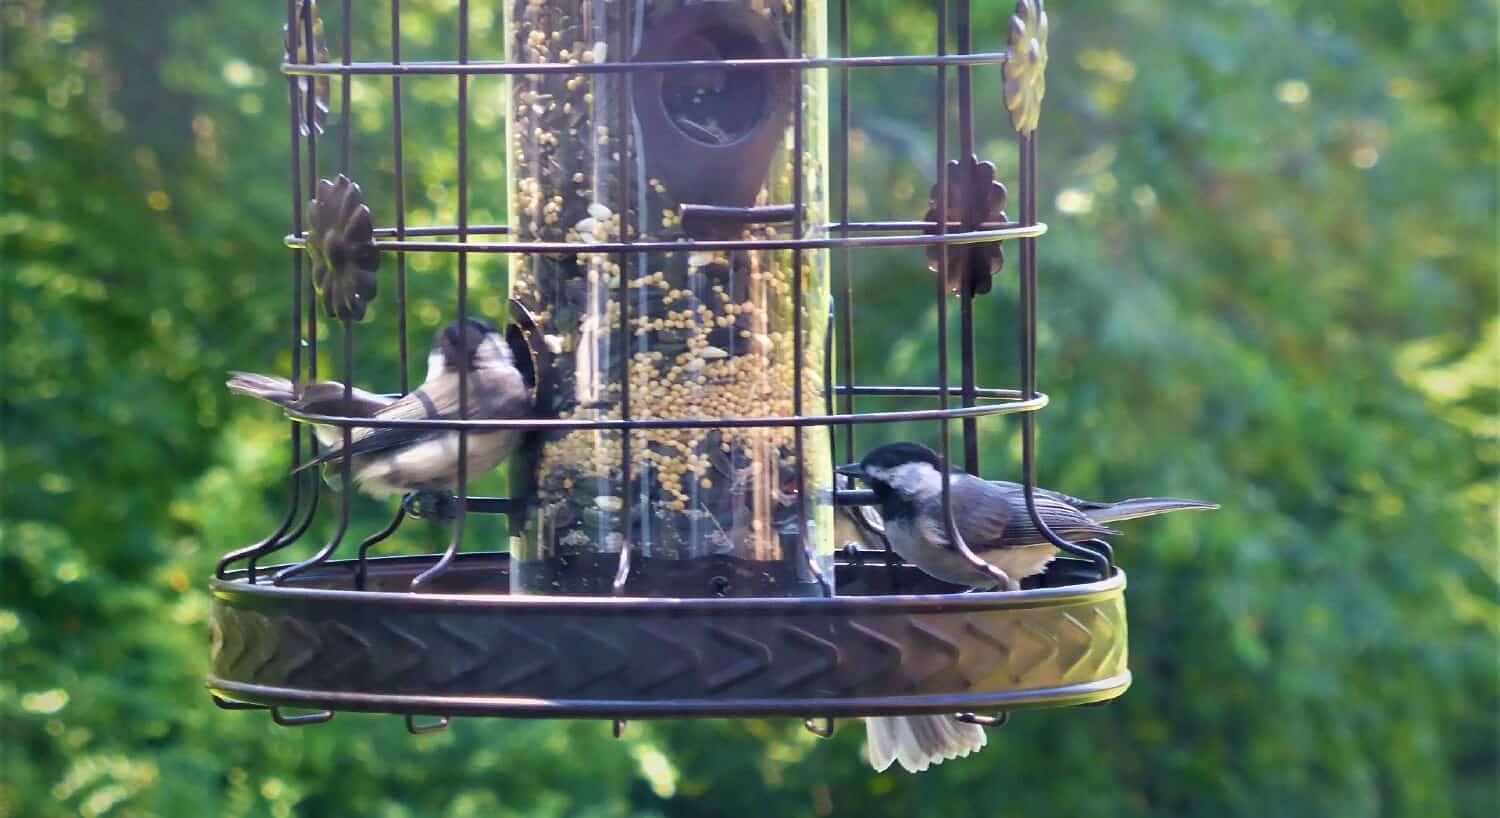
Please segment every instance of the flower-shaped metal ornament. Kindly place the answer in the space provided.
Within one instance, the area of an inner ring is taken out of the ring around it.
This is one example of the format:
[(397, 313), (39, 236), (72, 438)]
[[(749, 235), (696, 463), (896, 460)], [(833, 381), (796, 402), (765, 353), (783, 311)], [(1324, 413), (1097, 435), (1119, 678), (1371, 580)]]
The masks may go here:
[(1011, 20), (1009, 43), (1009, 56), (1003, 67), (1005, 101), (1013, 126), (1018, 133), (1028, 135), (1036, 129), (1045, 92), (1045, 71), (1047, 60), (1048, 21), (1042, 0), (1019, 0)]
[[(998, 181), (994, 164), (971, 155), (967, 158), (950, 160), (947, 166), (947, 219), (950, 223), (949, 233), (957, 232), (951, 224), (957, 222), (959, 230), (970, 231), (982, 229), (984, 224), (1008, 221), (1004, 209), (1007, 193), (1004, 184)], [(1001, 242), (995, 241), (990, 243), (947, 246), (946, 280), (948, 289), (955, 293), (961, 293), (967, 276), (969, 292), (978, 295), (991, 291), (993, 277), (1003, 268), (1004, 257)], [(929, 271), (938, 272), (943, 245), (928, 245), (927, 252)], [(938, 220), (938, 186), (934, 185), (931, 192), (931, 204), (925, 218), (935, 225)], [(929, 234), (936, 234), (935, 226), (924, 231)]]
[(336, 181), (320, 180), (307, 211), (308, 234), (307, 247), (313, 263), (314, 283), (325, 312), (330, 316), (346, 320), (361, 321), (377, 292), (380, 254), (374, 239), (370, 210), (363, 202), (361, 188), (341, 173)]
[[(330, 56), (322, 20), (318, 13), (316, 0), (298, 0), (295, 11), (294, 25), (284, 25), (285, 62), (290, 63), (310, 64), (330, 62)], [(300, 133), (305, 136), (313, 132), (322, 134), (329, 115), (331, 86), (328, 76), (301, 76), (293, 81), (293, 114)], [(307, 109), (311, 102), (311, 112)]]

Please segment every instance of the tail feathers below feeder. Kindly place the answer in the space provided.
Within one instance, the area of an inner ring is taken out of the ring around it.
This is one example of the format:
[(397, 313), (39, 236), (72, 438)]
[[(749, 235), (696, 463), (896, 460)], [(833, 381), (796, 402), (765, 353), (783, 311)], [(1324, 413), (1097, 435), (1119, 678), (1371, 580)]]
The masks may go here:
[(866, 718), (869, 761), (877, 772), (885, 771), (895, 761), (909, 772), (920, 772), (946, 760), (964, 757), (985, 747), (988, 735), (981, 726), (961, 722), (949, 715), (932, 716), (876, 717)]
[(1216, 504), (1186, 499), (1168, 498), (1138, 498), (1106, 504), (1091, 504), (1081, 509), (1088, 518), (1096, 523), (1109, 523), (1146, 517), (1184, 510), (1215, 510), (1220, 507)]

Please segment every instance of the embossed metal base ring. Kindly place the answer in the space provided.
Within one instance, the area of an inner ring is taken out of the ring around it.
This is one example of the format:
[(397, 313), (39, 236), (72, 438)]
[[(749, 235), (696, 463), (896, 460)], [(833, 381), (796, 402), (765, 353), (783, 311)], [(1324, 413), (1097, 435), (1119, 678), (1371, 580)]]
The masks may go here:
[(212, 663), (208, 686), (221, 705), (398, 713), (551, 718), (816, 717), (965, 712), (1083, 704), (1115, 698), (1129, 686), (1123, 572), (1101, 582), (1075, 583), (1091, 569), (1075, 560), (1059, 559), (1036, 587), (1013, 593), (954, 593), (906, 566), (888, 567), (877, 558), (840, 561), (837, 598), (676, 599), (508, 596), (508, 557), (500, 553), (463, 554), (433, 593), (407, 593), (409, 579), (432, 564), (433, 556), (371, 560), (366, 591), (353, 591), (354, 562), (328, 562), (282, 586), (248, 582), (241, 571), (212, 582)]

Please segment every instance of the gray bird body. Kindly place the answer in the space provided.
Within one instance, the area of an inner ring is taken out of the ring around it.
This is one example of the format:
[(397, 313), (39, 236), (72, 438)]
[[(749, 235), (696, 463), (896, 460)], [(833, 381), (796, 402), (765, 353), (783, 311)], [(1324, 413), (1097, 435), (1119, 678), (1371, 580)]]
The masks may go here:
[[(880, 500), (884, 531), (895, 553), (930, 575), (949, 583), (976, 588), (995, 588), (997, 578), (975, 566), (952, 544), (942, 513), (942, 475), (938, 456), (922, 445), (903, 443), (880, 447), (868, 454), (862, 462), (839, 468), (840, 474), (858, 477), (871, 486)], [(1022, 579), (1042, 572), (1058, 551), (1031, 518), (1022, 484), (1003, 481), (988, 481), (958, 470), (949, 470), (950, 507), (957, 533), (976, 556), (1005, 572), (1017, 587)], [(866, 719), (870, 762), (879, 771), (896, 762), (914, 773), (947, 759), (964, 756), (985, 746), (985, 730), (944, 715)], [(1218, 505), (1176, 498), (1142, 498), (1110, 503), (1089, 501), (1039, 487), (1032, 492), (1037, 515), (1056, 535), (1073, 542), (1118, 534), (1108, 523), (1184, 510), (1212, 510)]]
[[(450, 492), (457, 488), (459, 432), (442, 430), (355, 428), (351, 435), (350, 455), (352, 476), (361, 489), (378, 497), (411, 491)], [(489, 368), (468, 372), (465, 419), (503, 419), (523, 416), (528, 407), (527, 392), (514, 368)], [(450, 372), (423, 385), (407, 395), (369, 416), (377, 420), (457, 418), (458, 375)], [(466, 445), (466, 474), (471, 480), (497, 467), (511, 453), (521, 433), (513, 430), (468, 433)], [(344, 455), (341, 430), (327, 452), (300, 468), (327, 463), (331, 472), (337, 469)]]
[[(229, 389), (303, 412), (387, 420), (414, 419), (454, 419), (458, 418), (459, 366), (467, 366), (464, 419), (508, 419), (525, 417), (531, 410), (530, 391), (514, 364), (511, 348), (487, 325), (460, 333), (454, 324), (440, 334), (438, 346), (429, 357), (428, 376), (421, 386), (404, 396), (393, 398), (356, 389), (347, 404), (343, 397), (343, 383), (319, 382), (296, 391), (286, 379), (236, 372), (228, 383)], [(409, 492), (452, 492), (457, 486), (459, 431), (451, 430), (353, 427), (348, 454), (352, 478), (363, 491), (378, 497)], [(465, 456), (467, 478), (473, 479), (495, 468), (509, 456), (521, 436), (517, 429), (467, 433)], [(296, 471), (327, 464), (330, 478), (337, 473), (345, 456), (342, 427), (314, 425), (315, 434), (328, 450), (300, 467)]]
[[(939, 470), (927, 462), (910, 462), (896, 465), (865, 465), (862, 474), (880, 496), (885, 527), (893, 549), (905, 560), (944, 582), (978, 588), (994, 587), (994, 577), (976, 568), (951, 544), (942, 514), (942, 479)], [(1042, 572), (1058, 550), (1042, 533), (1028, 512), (1023, 485), (1004, 481), (988, 481), (957, 470), (949, 470), (950, 502), (957, 532), (971, 551), (981, 558), (1004, 571), (1015, 581)], [(1037, 514), (1050, 530), (1071, 542), (1119, 534), (1108, 523), (1179, 511), (1217, 508), (1212, 504), (1176, 498), (1141, 498), (1112, 503), (1094, 502), (1039, 488), (1033, 493)]]

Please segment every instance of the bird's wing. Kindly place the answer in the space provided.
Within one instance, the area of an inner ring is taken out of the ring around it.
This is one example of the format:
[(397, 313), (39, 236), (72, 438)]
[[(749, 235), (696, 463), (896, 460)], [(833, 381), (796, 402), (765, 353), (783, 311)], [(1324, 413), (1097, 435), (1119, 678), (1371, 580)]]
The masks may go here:
[(300, 411), (313, 414), (354, 417), (372, 417), (395, 402), (397, 398), (373, 393), (357, 388), (352, 389), (351, 396), (347, 403), (344, 398), (344, 384), (325, 381), (307, 385), (292, 406)]
[[(372, 454), (406, 447), (437, 436), (441, 431), (429, 429), (399, 428), (380, 429), (355, 427), (352, 432), (352, 441), (347, 452), (355, 456)], [(449, 419), (452, 415), (432, 412), (438, 405), (429, 394), (425, 385), (388, 404), (372, 415), (376, 419)], [(326, 463), (342, 459), (346, 452), (340, 442), (296, 469), (294, 473)]]
[(1002, 487), (963, 473), (952, 473), (950, 478), (951, 506), (956, 520), (962, 520), (958, 530), (972, 551), (1017, 544), (1006, 541), (1017, 525), (1016, 510), (1012, 501), (1013, 494)]
[[(470, 398), (465, 407), (466, 419), (495, 419), (523, 417), (529, 410), (528, 394), (519, 384), (520, 375), (513, 370), (483, 370), (469, 373), (467, 379)], [(434, 382), (428, 382), (407, 395), (387, 405), (374, 414), (374, 418), (382, 420), (409, 419), (451, 420), (458, 416), (456, 411), (438, 411), (438, 407), (456, 405), (457, 378), (445, 378)], [(405, 448), (442, 435), (445, 430), (409, 428), (355, 428), (349, 451), (353, 456), (368, 455)], [(323, 463), (340, 459), (344, 454), (343, 446), (337, 446), (300, 467), (298, 471)]]
[[(1088, 500), (1069, 495), (1058, 491), (1038, 487), (1034, 489), (1036, 496), (1045, 496), (1083, 511), (1107, 508), (1112, 504)], [(995, 481), (987, 481), (1008, 491), (1013, 491), (1020, 495), (1024, 490), (1024, 486), (1015, 482), (994, 480)]]
[[(1031, 546), (1049, 542), (1027, 512), (1023, 487), (1013, 483), (1000, 483), (987, 481), (967, 475), (955, 475), (952, 480), (952, 503), (956, 516), (964, 521), (961, 531), (967, 544), (974, 550)], [(1055, 533), (1070, 540), (1112, 535), (1118, 532), (1091, 519), (1070, 503), (1057, 498), (1053, 492), (1038, 490), (1035, 495), (1035, 504), (1038, 517)]]

